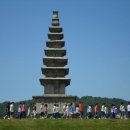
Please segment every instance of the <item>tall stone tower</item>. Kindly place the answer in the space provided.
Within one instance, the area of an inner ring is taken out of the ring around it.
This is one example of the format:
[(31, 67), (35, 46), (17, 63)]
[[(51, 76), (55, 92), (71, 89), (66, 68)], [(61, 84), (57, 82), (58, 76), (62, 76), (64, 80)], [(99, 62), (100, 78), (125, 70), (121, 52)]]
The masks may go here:
[(53, 11), (52, 22), (51, 27), (49, 27), (48, 41), (46, 42), (46, 46), (47, 46), (45, 50), (45, 57), (43, 58), (43, 62), (45, 66), (41, 69), (44, 76), (40, 81), (41, 85), (44, 86), (44, 95), (42, 96), (33, 96), (34, 101), (36, 102), (37, 108), (37, 112), (39, 112), (39, 105), (42, 103), (47, 103), (49, 107), (49, 111), (51, 112), (53, 104), (56, 103), (59, 105), (61, 111), (62, 113), (62, 107), (65, 103), (69, 103), (73, 102), (73, 103), (75, 106), (76, 98), (75, 96), (67, 96), (66, 93), (65, 88), (69, 85), (71, 80), (68, 78), (66, 78), (66, 76), (69, 72), (69, 68), (67, 67), (66, 66), (68, 62), (68, 60), (66, 56), (66, 49), (64, 48), (65, 44), (65, 43), (62, 39), (64, 38), (63, 31), (62, 27), (61, 27), (59, 22), (58, 11)]
[(64, 66), (68, 64), (67, 63), (68, 59), (64, 56), (66, 56), (66, 49), (64, 48), (65, 42), (62, 40), (64, 36), (62, 32), (62, 27), (60, 27), (58, 15), (58, 13), (59, 12), (55, 11), (53, 13), (52, 24), (52, 25), (53, 26), (49, 27), (49, 31), (50, 31), (48, 35), (48, 39), (50, 39), (50, 41), (47, 41), (47, 47), (45, 50), (45, 55), (46, 55), (43, 60), (44, 65), (46, 65), (46, 67), (42, 68), (42, 73), (46, 76), (42, 79), (40, 79), (41, 85), (45, 86), (44, 87), (44, 95), (47, 96), (65, 96), (65, 87), (69, 85), (71, 80), (65, 77), (68, 74), (69, 70), (70, 69)]

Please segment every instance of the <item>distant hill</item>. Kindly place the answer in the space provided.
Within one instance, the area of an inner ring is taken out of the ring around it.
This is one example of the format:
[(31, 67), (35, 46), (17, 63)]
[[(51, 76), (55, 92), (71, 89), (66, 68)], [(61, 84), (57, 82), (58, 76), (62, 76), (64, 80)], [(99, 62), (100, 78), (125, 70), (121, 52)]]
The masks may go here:
[(91, 104), (94, 108), (94, 106), (97, 102), (99, 106), (99, 112), (101, 107), (101, 105), (104, 103), (109, 106), (108, 107), (110, 110), (111, 104), (114, 104), (117, 108), (119, 111), (119, 107), (121, 103), (122, 102), (123, 102), (125, 106), (126, 107), (128, 103), (128, 101), (121, 99), (115, 98), (111, 98), (103, 97), (105, 98), (99, 97), (85, 96), (82, 97), (77, 99), (77, 102), (82, 101), (84, 105), (84, 110), (86, 113), (86, 109), (87, 105)]
[[(106, 98), (99, 97), (85, 96), (84, 96), (80, 98), (78, 96), (77, 99), (77, 105), (79, 101), (82, 101), (84, 105), (84, 111), (86, 114), (86, 109), (87, 105), (92, 104), (93, 107), (95, 103), (98, 103), (99, 105), (99, 109), (100, 111), (101, 104), (105, 103), (106, 104), (109, 106), (110, 109), (111, 104), (114, 104), (119, 110), (119, 107), (122, 101), (125, 105), (125, 107), (128, 103), (128, 101), (122, 99), (114, 98), (108, 98), (104, 97)], [(21, 102), (25, 102), (26, 106), (26, 110), (29, 106), (29, 104), (33, 102), (33, 100), (24, 100), (26, 101), (22, 101), (16, 102), (14, 103), (15, 113), (17, 113), (18, 104)], [(2, 102), (4, 103), (0, 103), (0, 117), (3, 117), (5, 115), (6, 111), (5, 112), (6, 106), (8, 102)]]

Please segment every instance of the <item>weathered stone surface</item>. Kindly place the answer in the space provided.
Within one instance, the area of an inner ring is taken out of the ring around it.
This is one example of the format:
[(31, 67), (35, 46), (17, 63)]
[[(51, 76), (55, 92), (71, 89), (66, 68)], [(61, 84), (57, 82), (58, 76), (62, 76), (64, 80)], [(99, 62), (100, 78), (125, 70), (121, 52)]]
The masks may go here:
[(69, 68), (63, 67), (45, 67), (43, 68), (42, 69), (42, 73), (47, 77), (63, 77), (68, 74), (69, 70)]
[(58, 20), (53, 20), (52, 25), (53, 26), (60, 26), (60, 22), (59, 24)]
[(56, 94), (61, 95), (65, 95), (65, 85), (63, 84), (57, 85), (59, 84), (53, 84), (49, 83), (51, 84), (46, 84), (48, 85), (44, 87), (44, 91), (45, 95), (56, 95), (54, 94), (58, 95)]
[(63, 31), (62, 27), (56, 26), (51, 26), (53, 27), (49, 27), (49, 31), (52, 33), (61, 33)]
[(40, 79), (41, 86), (42, 84), (45, 88), (48, 84), (50, 84), (54, 86), (61, 86), (59, 85), (64, 84), (65, 87), (71, 84), (70, 83), (71, 80), (67, 78), (63, 78), (59, 77), (55, 78), (50, 77), (52, 78), (48, 77), (44, 77), (46, 78)]
[(68, 59), (67, 58), (55, 57), (44, 57), (43, 60), (44, 65), (48, 66), (49, 67), (65, 67), (63, 66), (67, 65)]
[(48, 41), (46, 42), (46, 46), (50, 48), (61, 48), (65, 46), (65, 41), (55, 40), (53, 41)]
[(66, 55), (66, 49), (58, 48), (47, 48), (43, 51), (45, 51), (45, 55), (49, 57), (62, 57)]
[(63, 34), (61, 33), (49, 33), (48, 36), (49, 39), (52, 40), (62, 40), (63, 38)]
[(52, 96), (33, 96), (34, 102), (36, 102), (37, 112), (38, 113), (40, 113), (40, 107), (41, 103), (46, 104), (48, 104), (49, 112), (50, 113), (52, 113), (53, 106), (54, 104), (58, 104), (60, 109), (60, 113), (63, 113), (63, 108), (64, 104), (73, 103), (73, 106), (75, 106), (76, 98), (76, 96), (54, 96), (50, 95)]

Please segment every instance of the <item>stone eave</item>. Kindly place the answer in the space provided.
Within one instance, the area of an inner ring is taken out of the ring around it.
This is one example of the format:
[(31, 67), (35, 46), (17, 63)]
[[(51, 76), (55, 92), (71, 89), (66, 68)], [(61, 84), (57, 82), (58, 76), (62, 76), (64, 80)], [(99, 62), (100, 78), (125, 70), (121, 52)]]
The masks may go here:
[(43, 60), (44, 65), (48, 66), (49, 67), (62, 67), (66, 65), (67, 65), (68, 59), (63, 57), (44, 57)]
[(49, 26), (49, 31), (52, 33), (61, 33), (63, 31), (62, 27), (58, 26), (51, 26), (50, 28)]
[(60, 48), (48, 48), (44, 49), (46, 57), (47, 56), (53, 56), (58, 57), (62, 57), (66, 55), (66, 49), (62, 48), (64, 49)]
[(61, 48), (65, 46), (65, 41), (59, 40), (54, 40), (52, 41), (48, 41), (46, 42), (46, 46), (50, 48)]
[(48, 35), (48, 39), (53, 40), (62, 40), (64, 37), (63, 33), (49, 33)]
[(46, 78), (40, 79), (41, 86), (42, 84), (45, 88), (47, 85), (48, 84), (54, 84), (58, 82), (58, 84), (65, 84), (65, 86), (71, 85), (70, 84), (71, 79), (58, 77), (54, 78), (48, 77), (44, 77)]
[(48, 48), (48, 47), (43, 50), (57, 50), (55, 51), (67, 50), (64, 48)]
[(66, 76), (69, 72), (69, 68), (65, 67), (43, 67), (45, 68), (41, 68), (42, 74), (46, 75), (48, 77), (62, 77)]

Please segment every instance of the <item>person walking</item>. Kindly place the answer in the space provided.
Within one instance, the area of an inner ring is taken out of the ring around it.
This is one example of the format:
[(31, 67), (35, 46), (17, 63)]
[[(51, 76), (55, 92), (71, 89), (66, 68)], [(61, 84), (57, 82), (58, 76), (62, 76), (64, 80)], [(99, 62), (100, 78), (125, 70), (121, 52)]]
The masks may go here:
[(128, 115), (129, 120), (130, 118), (130, 102), (128, 102), (127, 109)]
[(96, 103), (94, 109), (95, 114), (94, 118), (98, 118), (98, 103)]
[(116, 110), (114, 104), (111, 104), (111, 118), (115, 119)]
[(103, 103), (101, 107), (101, 118), (105, 118), (105, 104)]
[(73, 112), (74, 112), (73, 107), (73, 103), (70, 103), (69, 108), (69, 118), (72, 118)]
[(22, 118), (26, 118), (26, 111), (25, 102), (23, 102), (21, 107), (22, 117)]
[(6, 115), (2, 118), (5, 119), (7, 119), (5, 118), (10, 119), (10, 102), (8, 102), (6, 106)]
[(70, 111), (69, 106), (69, 102), (66, 107), (66, 119), (70, 118), (69, 117), (69, 109)]
[(121, 113), (120, 117), (121, 119), (125, 118), (125, 107), (123, 103), (123, 101), (120, 106), (120, 113)]
[(79, 105), (79, 110), (80, 116), (78, 117), (82, 118), (83, 116), (83, 102), (80, 101), (78, 107)]
[(36, 107), (35, 103), (33, 103), (32, 108), (32, 115), (33, 119), (36, 119)]
[(43, 102), (40, 106), (40, 112), (41, 110), (40, 118), (43, 119), (44, 115), (44, 106)]
[(105, 118), (108, 118), (108, 105), (105, 105), (104, 111), (105, 115)]
[(67, 109), (67, 104), (64, 104), (63, 109), (63, 114), (62, 118), (66, 118), (67, 116), (67, 111), (66, 107)]
[(21, 119), (22, 115), (22, 105), (21, 102), (18, 106), (18, 109), (17, 118)]
[(56, 104), (56, 111), (55, 116), (57, 119), (60, 118), (59, 108), (59, 104)]
[(88, 119), (92, 118), (92, 105), (88, 105), (87, 110), (87, 118), (90, 118)]
[(44, 106), (44, 118), (47, 118), (48, 114), (48, 105), (46, 103)]
[(33, 104), (31, 102), (29, 106), (28, 105), (27, 114), (27, 118), (31, 117), (32, 119), (33, 115)]
[(10, 119), (13, 119), (14, 113), (14, 102), (11, 102), (10, 107)]

